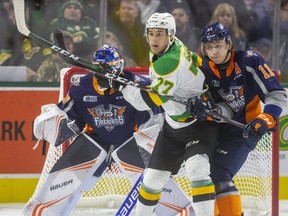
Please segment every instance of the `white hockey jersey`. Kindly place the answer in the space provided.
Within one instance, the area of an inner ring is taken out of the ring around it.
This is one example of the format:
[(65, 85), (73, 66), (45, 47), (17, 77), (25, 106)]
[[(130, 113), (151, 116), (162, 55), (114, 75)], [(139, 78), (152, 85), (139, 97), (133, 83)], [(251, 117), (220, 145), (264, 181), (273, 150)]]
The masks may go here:
[[(196, 54), (187, 49), (187, 48), (179, 39), (175, 38), (174, 42), (166, 53), (162, 55), (157, 55), (150, 52), (150, 61), (149, 76), (152, 82), (150, 87), (154, 91), (164, 96), (172, 96), (186, 100), (193, 97), (198, 96), (205, 92), (204, 85), (204, 80), (205, 78), (202, 72), (198, 67), (202, 63), (202, 59)], [(141, 90), (131, 86), (127, 86), (123, 91), (124, 98), (135, 107), (140, 110), (146, 110), (156, 106), (162, 105), (166, 113), (165, 120), (174, 128), (180, 128), (186, 126), (194, 121), (193, 117), (187, 113), (184, 105), (155, 94)]]

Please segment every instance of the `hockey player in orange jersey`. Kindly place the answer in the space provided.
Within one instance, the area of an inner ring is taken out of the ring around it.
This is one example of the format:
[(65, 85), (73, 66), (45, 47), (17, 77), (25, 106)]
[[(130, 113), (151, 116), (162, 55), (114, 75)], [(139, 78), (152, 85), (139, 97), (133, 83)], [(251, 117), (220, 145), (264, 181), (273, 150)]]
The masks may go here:
[[(258, 142), (265, 133), (272, 131), (277, 123), (277, 120), (287, 102), (287, 95), (285, 91), (281, 86), (277, 78), (264, 59), (256, 52), (251, 50), (245, 51), (234, 51), (232, 41), (228, 29), (222, 24), (218, 22), (207, 26), (202, 30), (201, 41), (202, 50), (203, 54), (208, 61), (203, 62), (201, 68), (206, 78), (206, 82), (209, 88), (214, 104), (210, 102), (209, 108), (206, 103), (202, 99), (192, 100), (187, 105), (187, 111), (192, 115), (197, 115), (198, 119), (207, 120), (205, 109), (218, 109), (226, 113), (225, 115), (237, 121), (246, 125), (244, 129), (223, 122), (218, 124), (218, 145), (213, 155), (213, 159), (211, 163), (211, 177), (215, 186), (216, 200), (216, 204), (219, 210), (220, 216), (241, 216), (243, 213), (240, 194), (234, 184), (232, 179), (237, 173), (245, 162), (249, 152), (253, 150)], [(261, 108), (261, 102), (264, 102), (264, 109)]]

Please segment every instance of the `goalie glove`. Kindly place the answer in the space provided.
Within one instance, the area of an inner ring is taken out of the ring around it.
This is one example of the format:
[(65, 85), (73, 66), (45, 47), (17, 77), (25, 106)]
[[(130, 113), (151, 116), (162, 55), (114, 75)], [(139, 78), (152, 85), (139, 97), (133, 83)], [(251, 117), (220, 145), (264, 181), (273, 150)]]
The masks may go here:
[(80, 131), (74, 122), (69, 121), (67, 114), (63, 111), (55, 104), (48, 104), (41, 107), (41, 114), (34, 119), (33, 130), (34, 136), (39, 140), (43, 139), (47, 141), (52, 145), (56, 146), (56, 147), (72, 137), (78, 134)]
[(270, 131), (274, 131), (274, 127), (276, 126), (276, 122), (275, 118), (271, 115), (266, 113), (261, 113), (263, 114), (259, 114), (255, 119), (251, 121), (247, 124), (246, 125), (243, 132), (243, 137), (247, 138), (254, 142), (255, 142), (259, 141), (264, 134)]

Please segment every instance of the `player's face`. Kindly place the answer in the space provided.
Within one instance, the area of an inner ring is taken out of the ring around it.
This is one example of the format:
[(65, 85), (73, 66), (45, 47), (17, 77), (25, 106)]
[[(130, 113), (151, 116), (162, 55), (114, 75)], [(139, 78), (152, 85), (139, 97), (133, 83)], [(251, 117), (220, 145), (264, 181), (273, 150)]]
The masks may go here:
[(226, 40), (224, 38), (223, 40), (211, 42), (212, 43), (206, 43), (204, 46), (205, 53), (206, 53), (210, 60), (212, 60), (215, 64), (219, 64), (224, 63), (224, 60), (228, 61), (229, 59), (228, 57), (226, 60), (228, 50), (230, 49), (230, 45), (224, 41)]
[(167, 47), (169, 43), (169, 37), (166, 29), (153, 29), (149, 28), (147, 32), (147, 40), (149, 44), (151, 51), (156, 54), (161, 54)]

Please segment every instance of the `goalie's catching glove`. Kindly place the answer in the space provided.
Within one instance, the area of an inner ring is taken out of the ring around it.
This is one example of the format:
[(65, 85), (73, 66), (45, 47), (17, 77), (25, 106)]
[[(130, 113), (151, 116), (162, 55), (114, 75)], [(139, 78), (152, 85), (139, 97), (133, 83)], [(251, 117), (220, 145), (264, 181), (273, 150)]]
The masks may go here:
[(251, 121), (247, 124), (246, 125), (243, 132), (243, 137), (247, 138), (254, 142), (259, 141), (264, 134), (270, 131), (274, 131), (274, 128), (276, 124), (276, 122), (275, 118), (271, 115), (266, 113), (261, 113), (263, 114), (259, 114), (255, 119)]
[(76, 124), (74, 122), (70, 122), (66, 113), (59, 108), (56, 104), (48, 104), (41, 107), (41, 114), (36, 117), (33, 124), (33, 132), (35, 137), (39, 140), (43, 139), (47, 141), (52, 145), (57, 146), (61, 144), (72, 137), (77, 135), (80, 131)]

